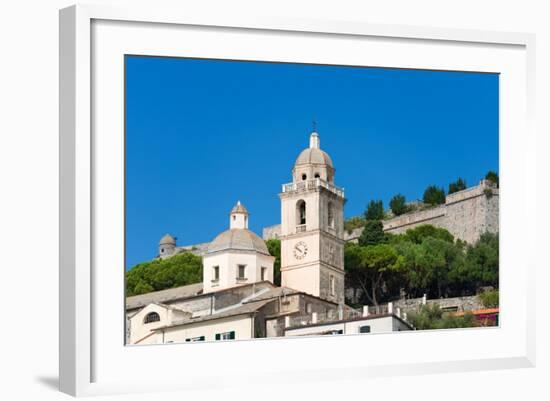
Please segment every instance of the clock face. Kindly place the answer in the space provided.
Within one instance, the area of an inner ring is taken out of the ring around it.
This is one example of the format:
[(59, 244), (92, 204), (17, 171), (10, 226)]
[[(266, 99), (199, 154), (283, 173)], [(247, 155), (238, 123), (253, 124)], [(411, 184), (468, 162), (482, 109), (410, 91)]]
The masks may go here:
[(297, 243), (296, 243), (294, 247), (293, 254), (294, 252), (294, 257), (299, 260), (304, 258), (307, 254), (308, 250), (307, 245), (305, 242), (301, 241)]

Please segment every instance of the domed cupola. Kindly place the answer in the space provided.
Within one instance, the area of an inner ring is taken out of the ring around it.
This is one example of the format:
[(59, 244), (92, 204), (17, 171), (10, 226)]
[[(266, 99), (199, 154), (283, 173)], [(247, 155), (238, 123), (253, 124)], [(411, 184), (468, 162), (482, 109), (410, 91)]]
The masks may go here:
[(332, 160), (329, 155), (320, 148), (320, 138), (318, 133), (314, 131), (310, 136), (310, 143), (309, 148), (304, 149), (297, 158), (293, 170), (293, 179), (295, 183), (319, 178), (325, 181), (332, 183), (334, 180), (334, 173), (335, 171)]
[(268, 281), (273, 282), (273, 269), (274, 257), (270, 255), (265, 242), (256, 234), (248, 229), (248, 221), (249, 213), (245, 206), (239, 201), (230, 211), (230, 228), (216, 236), (214, 240), (209, 244), (207, 252), (203, 257), (203, 291), (206, 293), (236, 286), (262, 281)]

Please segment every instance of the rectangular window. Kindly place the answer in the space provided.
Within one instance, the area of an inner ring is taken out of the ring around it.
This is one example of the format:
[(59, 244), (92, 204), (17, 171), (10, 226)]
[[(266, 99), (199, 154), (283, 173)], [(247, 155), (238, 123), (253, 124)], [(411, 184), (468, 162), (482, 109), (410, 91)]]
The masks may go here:
[(261, 281), (265, 281), (266, 279), (267, 268), (265, 267), (261, 267)]
[(359, 333), (370, 333), (371, 329), (370, 326), (366, 325), (367, 326), (360, 326), (359, 331)]
[(205, 336), (200, 336), (198, 337), (188, 338), (184, 341), (188, 342), (192, 342), (205, 341)]
[(219, 266), (214, 266), (213, 269), (213, 281), (218, 281), (219, 279)]
[(229, 331), (231, 332), (217, 333), (215, 336), (216, 341), (221, 341), (234, 340), (235, 338), (235, 331)]
[(246, 277), (245, 273), (246, 265), (238, 265), (238, 279), (245, 279)]

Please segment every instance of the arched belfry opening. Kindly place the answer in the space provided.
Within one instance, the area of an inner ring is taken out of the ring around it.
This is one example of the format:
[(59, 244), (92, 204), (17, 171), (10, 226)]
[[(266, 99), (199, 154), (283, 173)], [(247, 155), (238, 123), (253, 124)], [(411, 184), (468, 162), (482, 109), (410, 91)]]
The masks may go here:
[(306, 224), (306, 204), (304, 200), (299, 200), (296, 205), (296, 224), (297, 226)]

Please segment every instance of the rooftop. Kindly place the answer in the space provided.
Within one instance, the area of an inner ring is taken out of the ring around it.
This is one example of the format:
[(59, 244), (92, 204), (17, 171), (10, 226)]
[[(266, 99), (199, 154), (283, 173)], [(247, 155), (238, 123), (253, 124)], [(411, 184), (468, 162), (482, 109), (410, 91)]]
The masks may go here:
[(255, 233), (247, 229), (235, 228), (224, 231), (218, 235), (210, 244), (208, 248), (208, 253), (211, 253), (226, 250), (238, 250), (253, 251), (267, 255), (270, 255), (265, 242)]
[(194, 318), (191, 318), (174, 321), (172, 324), (164, 326), (154, 329), (155, 330), (160, 330), (184, 325), (224, 318), (255, 313), (264, 306), (274, 301), (274, 299), (263, 300), (263, 301), (248, 303), (243, 304), (230, 309), (227, 309), (207, 315), (198, 316)]
[(126, 309), (130, 310), (143, 307), (151, 303), (159, 303), (164, 304), (168, 302), (201, 294), (203, 289), (203, 282), (159, 291), (128, 297), (126, 299)]
[(245, 206), (240, 203), (242, 202), (238, 201), (236, 205), (232, 208), (231, 213), (231, 214), (236, 213), (238, 213), (249, 214), (249, 213)]

